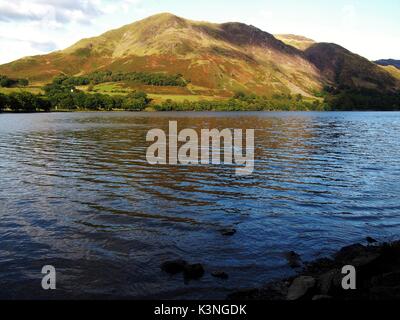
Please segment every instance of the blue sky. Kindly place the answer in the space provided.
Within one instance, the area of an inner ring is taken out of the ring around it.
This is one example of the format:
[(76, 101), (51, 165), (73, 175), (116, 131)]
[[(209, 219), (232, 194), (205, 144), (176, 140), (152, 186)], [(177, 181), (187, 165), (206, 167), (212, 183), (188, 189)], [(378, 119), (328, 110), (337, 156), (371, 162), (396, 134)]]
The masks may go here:
[(337, 0), (333, 1), (323, 0), (240, 0), (204, 0), (200, 1), (178, 0), (26, 0), (0, 0), (0, 63), (8, 62), (27, 55), (41, 54), (66, 47), (82, 38), (98, 35), (108, 30), (160, 12), (170, 12), (189, 19), (217, 22), (238, 21), (253, 25), (271, 33), (285, 33), (300, 34), (321, 42), (334, 42), (370, 59), (389, 58), (400, 59), (400, 0)]

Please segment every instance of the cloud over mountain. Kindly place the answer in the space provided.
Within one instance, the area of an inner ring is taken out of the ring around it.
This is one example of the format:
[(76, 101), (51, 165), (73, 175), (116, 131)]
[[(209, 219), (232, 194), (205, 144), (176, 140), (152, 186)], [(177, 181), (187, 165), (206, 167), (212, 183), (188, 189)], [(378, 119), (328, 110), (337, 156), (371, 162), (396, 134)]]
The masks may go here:
[(11, 2), (7, 0), (0, 0), (0, 21), (8, 22), (15, 21), (33, 21), (52, 20), (58, 23), (79, 22), (85, 22), (89, 19), (97, 16), (102, 13), (100, 5), (102, 2), (95, 0), (17, 0)]

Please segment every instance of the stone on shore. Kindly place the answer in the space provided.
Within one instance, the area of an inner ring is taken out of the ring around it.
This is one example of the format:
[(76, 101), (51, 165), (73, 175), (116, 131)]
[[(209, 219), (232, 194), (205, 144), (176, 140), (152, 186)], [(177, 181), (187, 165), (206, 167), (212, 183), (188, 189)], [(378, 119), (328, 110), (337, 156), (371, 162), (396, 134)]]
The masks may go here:
[(347, 246), (342, 248), (339, 252), (335, 254), (335, 260), (338, 262), (342, 263), (347, 264), (351, 262), (356, 258), (367, 253), (368, 252), (368, 248), (360, 244), (355, 244), (353, 245)]
[(319, 276), (317, 282), (317, 286), (319, 291), (321, 295), (326, 295), (330, 294), (339, 288), (341, 285), (342, 276), (340, 270), (336, 269), (333, 269)]
[[(304, 263), (305, 267), (294, 280), (289, 278), (267, 284), (260, 288), (230, 294), (229, 299), (262, 300), (276, 301), (286, 300), (322, 300), (326, 299), (343, 300), (400, 300), (400, 241), (366, 246), (359, 244), (344, 247), (334, 255), (333, 259), (323, 258), (308, 263)], [(357, 290), (344, 290), (342, 286), (343, 275), (342, 268), (347, 265), (353, 265), (356, 269), (356, 278)]]
[(315, 287), (316, 283), (316, 281), (313, 277), (309, 276), (300, 276), (294, 280), (291, 286), (289, 287), (287, 295), (287, 300), (298, 300), (305, 297), (305, 296), (309, 294), (311, 290)]
[(300, 268), (302, 264), (300, 255), (293, 251), (291, 251), (286, 253), (285, 252), (285, 257), (287, 261), (289, 266), (294, 269), (299, 268)]
[(379, 242), (375, 239), (371, 237), (367, 237), (366, 240), (369, 244), (372, 244), (377, 243)]

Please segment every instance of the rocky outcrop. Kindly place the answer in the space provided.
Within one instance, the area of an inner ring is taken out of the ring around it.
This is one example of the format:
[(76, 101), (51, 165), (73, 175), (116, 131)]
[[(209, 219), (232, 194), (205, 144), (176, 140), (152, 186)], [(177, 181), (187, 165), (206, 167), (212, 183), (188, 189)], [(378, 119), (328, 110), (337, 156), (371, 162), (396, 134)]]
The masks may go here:
[(310, 294), (311, 291), (315, 288), (316, 282), (315, 278), (314, 278), (310, 276), (300, 276), (294, 280), (288, 290), (287, 299), (288, 300), (298, 300), (305, 297)]
[[(360, 244), (356, 244), (342, 248), (331, 258), (326, 258), (307, 263), (298, 276), (271, 283), (259, 288), (239, 291), (230, 295), (227, 299), (236, 300), (310, 300), (316, 301), (329, 299), (344, 300), (389, 300), (400, 299), (400, 241), (396, 242), (364, 246)], [(342, 286), (342, 280), (347, 275), (342, 273), (342, 268), (347, 265), (354, 266), (356, 273), (356, 290), (345, 290)], [(370, 244), (375, 242), (366, 241)]]

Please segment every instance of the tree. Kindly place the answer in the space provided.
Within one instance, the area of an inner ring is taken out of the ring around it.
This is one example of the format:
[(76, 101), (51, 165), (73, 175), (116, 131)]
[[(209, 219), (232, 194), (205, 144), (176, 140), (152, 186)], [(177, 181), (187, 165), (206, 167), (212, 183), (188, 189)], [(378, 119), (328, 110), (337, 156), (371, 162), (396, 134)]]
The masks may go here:
[(0, 92), (0, 112), (4, 111), (6, 108), (8, 104), (9, 100), (7, 96), (8, 95), (1, 94)]
[(18, 85), (24, 87), (28, 86), (29, 85), (29, 81), (26, 79), (18, 79)]
[(122, 104), (122, 108), (126, 110), (133, 111), (141, 111), (145, 109), (149, 103), (151, 99), (148, 99), (147, 94), (143, 92), (139, 92), (135, 91), (127, 95), (124, 100)]
[(54, 99), (53, 102), (54, 104), (54, 101), (57, 101), (55, 105), (60, 108), (68, 110), (76, 108), (75, 103), (74, 97), (72, 93), (70, 92), (65, 92), (57, 94), (52, 98)]
[(98, 110), (102, 109), (103, 105), (103, 100), (101, 95), (99, 94), (90, 94), (86, 95), (85, 103), (84, 107), (87, 109), (92, 110)]
[(13, 111), (32, 112), (36, 111), (38, 107), (38, 101), (37, 97), (33, 94), (28, 92), (22, 91), (24, 92), (15, 92), (10, 94), (11, 102), (12, 100), (11, 106), (10, 106)]
[(13, 79), (3, 75), (0, 75), (0, 87), (5, 87), (24, 86), (28, 86), (29, 82), (27, 79)]
[(46, 112), (50, 112), (51, 108), (51, 102), (45, 97), (38, 97), (38, 108), (43, 111)]
[(15, 85), (16, 81), (5, 76), (0, 76), (0, 87), (13, 87), (11, 86)]

